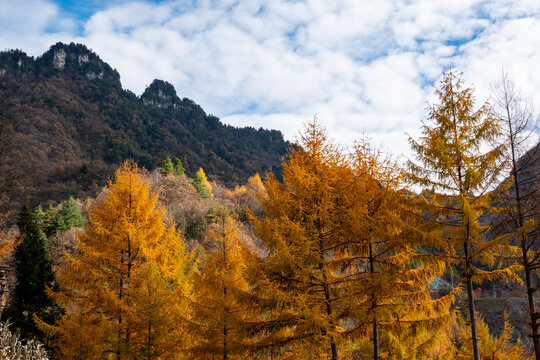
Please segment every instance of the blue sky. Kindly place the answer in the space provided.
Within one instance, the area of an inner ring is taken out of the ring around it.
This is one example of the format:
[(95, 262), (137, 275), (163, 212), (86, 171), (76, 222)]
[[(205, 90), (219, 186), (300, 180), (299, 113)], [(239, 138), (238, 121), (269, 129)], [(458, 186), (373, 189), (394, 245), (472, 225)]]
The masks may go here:
[[(128, 0), (82, 0), (77, 1), (63, 0), (50, 1), (59, 7), (60, 11), (70, 15), (77, 19), (79, 24), (83, 25), (85, 21), (89, 19), (93, 14), (99, 11), (105, 10), (112, 5), (121, 5), (131, 2)], [(163, 0), (149, 0), (148, 3), (158, 4), (165, 1)], [(188, 4), (189, 0), (184, 2)]]
[(409, 153), (406, 133), (417, 137), (421, 120), (426, 118), (426, 101), (434, 101), (432, 85), (450, 64), (464, 71), (465, 83), (474, 85), (478, 101), (490, 98), (490, 84), (495, 81), (503, 67), (515, 80), (522, 93), (538, 104), (540, 91), (540, 35), (540, 1), (534, 0), (308, 0), (296, 1), (282, 0), (120, 1), (0, 0), (0, 49), (19, 48), (36, 57), (58, 41), (84, 43), (120, 72), (123, 86), (140, 95), (155, 77), (172, 82), (180, 97), (189, 97), (228, 124), (280, 129), (289, 140), (293, 138), (304, 122), (316, 115), (326, 125), (330, 136), (348, 146), (365, 131), (378, 143), (397, 155)]
[(84, 21), (91, 17), (95, 12), (105, 9), (107, 6), (107, 1), (97, 0), (89, 0), (87, 1), (54, 1), (58, 5), (61, 10), (72, 15), (79, 20)]

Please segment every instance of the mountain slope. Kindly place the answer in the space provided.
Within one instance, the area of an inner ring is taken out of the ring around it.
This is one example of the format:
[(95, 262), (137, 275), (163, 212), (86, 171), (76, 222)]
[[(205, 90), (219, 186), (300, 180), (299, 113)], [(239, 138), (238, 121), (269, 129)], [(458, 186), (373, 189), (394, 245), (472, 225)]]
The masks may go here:
[(202, 108), (190, 99), (178, 97), (173, 85), (161, 80), (155, 80), (140, 97), (122, 88), (119, 74), (83, 45), (57, 43), (36, 60), (18, 49), (0, 53), (0, 108), (13, 128), (8, 170), (17, 170), (25, 176), (25, 188), (11, 195), (15, 198), (29, 196), (37, 201), (60, 200), (71, 194), (80, 195), (91, 192), (104, 183), (114, 167), (125, 159), (132, 158), (142, 166), (152, 169), (167, 156), (181, 158), (189, 174), (194, 173), (201, 165), (209, 176), (230, 184), (242, 182), (255, 173), (273, 169), (279, 171), (280, 160), (289, 145), (279, 131), (249, 128), (237, 128), (223, 124), (217, 117), (206, 114)]

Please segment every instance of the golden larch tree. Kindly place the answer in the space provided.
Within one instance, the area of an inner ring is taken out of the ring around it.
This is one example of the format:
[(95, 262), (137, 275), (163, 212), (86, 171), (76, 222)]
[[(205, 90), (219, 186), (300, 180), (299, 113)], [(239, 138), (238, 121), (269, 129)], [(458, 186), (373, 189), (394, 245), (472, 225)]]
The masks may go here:
[[(9, 233), (9, 229), (7, 229), (5, 224), (7, 218), (7, 214), (0, 214), (0, 264), (3, 265), (4, 260), (13, 250), (15, 246), (15, 236)], [(0, 315), (2, 315), (2, 312), (6, 304), (7, 286), (7, 279), (5, 275), (6, 268), (0, 270), (0, 275), (3, 275), (0, 278), (0, 287), (2, 292), (0, 294)]]
[(440, 102), (429, 105), (429, 122), (422, 125), (422, 135), (418, 141), (410, 138), (410, 143), (418, 162), (409, 161), (409, 178), (416, 184), (428, 189), (425, 194), (426, 215), (442, 224), (444, 234), (438, 247), (447, 260), (461, 267), (462, 281), (467, 290), (473, 352), (475, 360), (480, 360), (472, 284), (496, 278), (520, 281), (518, 274), (520, 266), (504, 262), (518, 254), (517, 249), (509, 245), (511, 235), (500, 236), (493, 239), (487, 238), (490, 227), (485, 221), (486, 215), (497, 210), (492, 205), (499, 191), (495, 191), (503, 165), (501, 161), (503, 146), (491, 146), (492, 142), (500, 135), (500, 125), (493, 116), (487, 103), (475, 110), (475, 103), (472, 88), (464, 88), (460, 74), (451, 71), (444, 73), (436, 92)]
[[(498, 336), (490, 334), (489, 328), (480, 316), (477, 320), (479, 350), (481, 359), (494, 360), (530, 360), (533, 358), (527, 355), (527, 349), (521, 341), (512, 339), (513, 328), (509, 323), (508, 318), (505, 313), (505, 318), (502, 333)], [(470, 359), (474, 356), (467, 322), (462, 317), (459, 313), (455, 313), (452, 319), (448, 322), (442, 338), (439, 344), (439, 351), (434, 358), (448, 360), (466, 360)]]
[(149, 184), (133, 162), (126, 162), (116, 173), (115, 178), (89, 213), (89, 223), (78, 235), (77, 252), (72, 256), (66, 255), (66, 264), (58, 273), (60, 291), (52, 295), (66, 312), (58, 323), (51, 326), (41, 323), (41, 327), (48, 327), (55, 332), (60, 356), (65, 359), (181, 359), (187, 357), (188, 339), (185, 321), (189, 316), (188, 299), (192, 290), (192, 272), (196, 265), (193, 256), (187, 253), (182, 239), (173, 226), (169, 226), (163, 209), (157, 207), (157, 196), (151, 193)]
[(237, 224), (223, 207), (219, 212), (215, 223), (210, 225), (207, 233), (209, 248), (206, 252), (205, 260), (201, 265), (201, 272), (195, 277), (196, 287), (196, 298), (194, 306), (194, 333), (198, 335), (193, 350), (197, 357), (201, 359), (213, 359), (217, 357), (225, 359), (245, 359), (249, 346), (249, 336), (245, 331), (247, 322), (252, 321), (252, 305), (249, 301), (249, 287), (244, 274), (246, 266), (245, 255), (248, 250), (242, 241), (242, 234)]
[(204, 171), (201, 166), (197, 172), (194, 177), (192, 181), (192, 183), (198, 194), (201, 198), (205, 199), (213, 197), (212, 188), (212, 187), (208, 180)]
[(265, 182), (266, 194), (261, 199), (261, 207), (265, 215), (261, 218), (250, 216), (265, 251), (250, 260), (249, 277), (254, 290), (258, 296), (257, 304), (265, 317), (254, 328), (258, 346), (277, 349), (289, 346), (299, 348), (308, 347), (313, 358), (322, 351), (328, 352), (333, 360), (338, 359), (338, 342), (342, 332), (340, 325), (341, 308), (338, 302), (342, 280), (339, 271), (340, 265), (334, 261), (345, 231), (343, 213), (340, 203), (348, 190), (345, 184), (347, 168), (345, 158), (334, 144), (327, 139), (326, 132), (317, 121), (309, 122), (301, 137), (299, 148), (290, 150), (287, 160), (283, 164), (283, 183), (270, 174)]
[[(349, 286), (346, 293), (349, 297), (347, 303), (354, 326), (349, 329), (361, 347), (357, 352), (377, 360), (381, 358), (394, 359), (413, 359), (425, 357), (436, 344), (440, 329), (451, 316), (450, 307), (454, 298), (452, 294), (433, 300), (429, 285), (445, 268), (443, 260), (423, 255), (421, 248), (438, 236), (429, 222), (424, 221), (416, 208), (414, 199), (410, 193), (399, 190), (402, 183), (401, 174), (396, 163), (371, 146), (368, 139), (363, 139), (355, 144), (351, 157), (351, 169), (347, 202), (342, 204), (349, 232), (343, 242), (347, 244), (340, 260), (344, 264)], [(371, 349), (366, 344), (366, 338), (371, 342)]]

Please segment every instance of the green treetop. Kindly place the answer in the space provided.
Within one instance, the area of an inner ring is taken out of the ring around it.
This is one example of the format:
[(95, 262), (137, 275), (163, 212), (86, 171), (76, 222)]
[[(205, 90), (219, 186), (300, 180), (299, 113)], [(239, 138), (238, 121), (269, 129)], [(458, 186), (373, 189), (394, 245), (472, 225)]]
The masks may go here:
[(80, 227), (84, 225), (85, 221), (84, 217), (80, 213), (78, 204), (74, 198), (70, 196), (64, 203), (58, 213), (59, 215), (59, 230), (64, 231), (74, 226), (76, 227)]
[(174, 164), (173, 170), (173, 174), (176, 176), (180, 176), (184, 174), (185, 172), (185, 170), (181, 161), (177, 158), (176, 157)]
[(162, 162), (161, 167), (161, 172), (163, 176), (167, 176), (169, 174), (174, 172), (174, 169), (173, 164), (169, 156)]

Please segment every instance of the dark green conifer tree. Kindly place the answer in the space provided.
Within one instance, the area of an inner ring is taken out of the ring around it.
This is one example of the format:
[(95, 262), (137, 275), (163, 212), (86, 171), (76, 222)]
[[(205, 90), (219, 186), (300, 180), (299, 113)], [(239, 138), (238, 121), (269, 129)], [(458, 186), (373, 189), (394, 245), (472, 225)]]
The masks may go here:
[(60, 225), (60, 220), (59, 211), (51, 205), (49, 207), (44, 213), (40, 206), (35, 210), (34, 215), (37, 223), (40, 228), (44, 232), (46, 237), (50, 238), (58, 233)]
[(173, 174), (176, 176), (180, 176), (184, 174), (185, 172), (185, 170), (180, 159), (176, 158), (174, 163)]
[(58, 213), (59, 217), (58, 226), (58, 231), (64, 231), (74, 226), (80, 227), (84, 224), (85, 220), (79, 211), (79, 207), (75, 199), (71, 195), (64, 203)]
[(161, 164), (161, 172), (163, 176), (167, 176), (169, 174), (174, 172), (174, 167), (172, 162), (170, 158), (168, 156)]
[(35, 210), (34, 213), (35, 220), (37, 225), (45, 232), (46, 221), (47, 219), (47, 214), (43, 209), (41, 205), (38, 205)]
[(39, 225), (36, 216), (26, 202), (21, 209), (17, 223), (20, 232), (18, 245), (15, 250), (15, 262), (16, 282), (5, 316), (11, 320), (15, 327), (19, 329), (23, 338), (27, 338), (36, 336), (43, 339), (43, 334), (37, 327), (34, 321), (34, 314), (49, 322), (53, 322), (59, 313), (59, 309), (53, 302), (46, 292), (46, 287), (55, 289), (56, 285), (46, 237)]
[(65, 231), (74, 226), (78, 227), (82, 227), (86, 221), (80, 212), (78, 202), (71, 196), (59, 207), (55, 208), (51, 206), (45, 211), (43, 211), (42, 207), (38, 206), (34, 212), (35, 220), (38, 226), (45, 234), (46, 238), (51, 238), (61, 232)]

